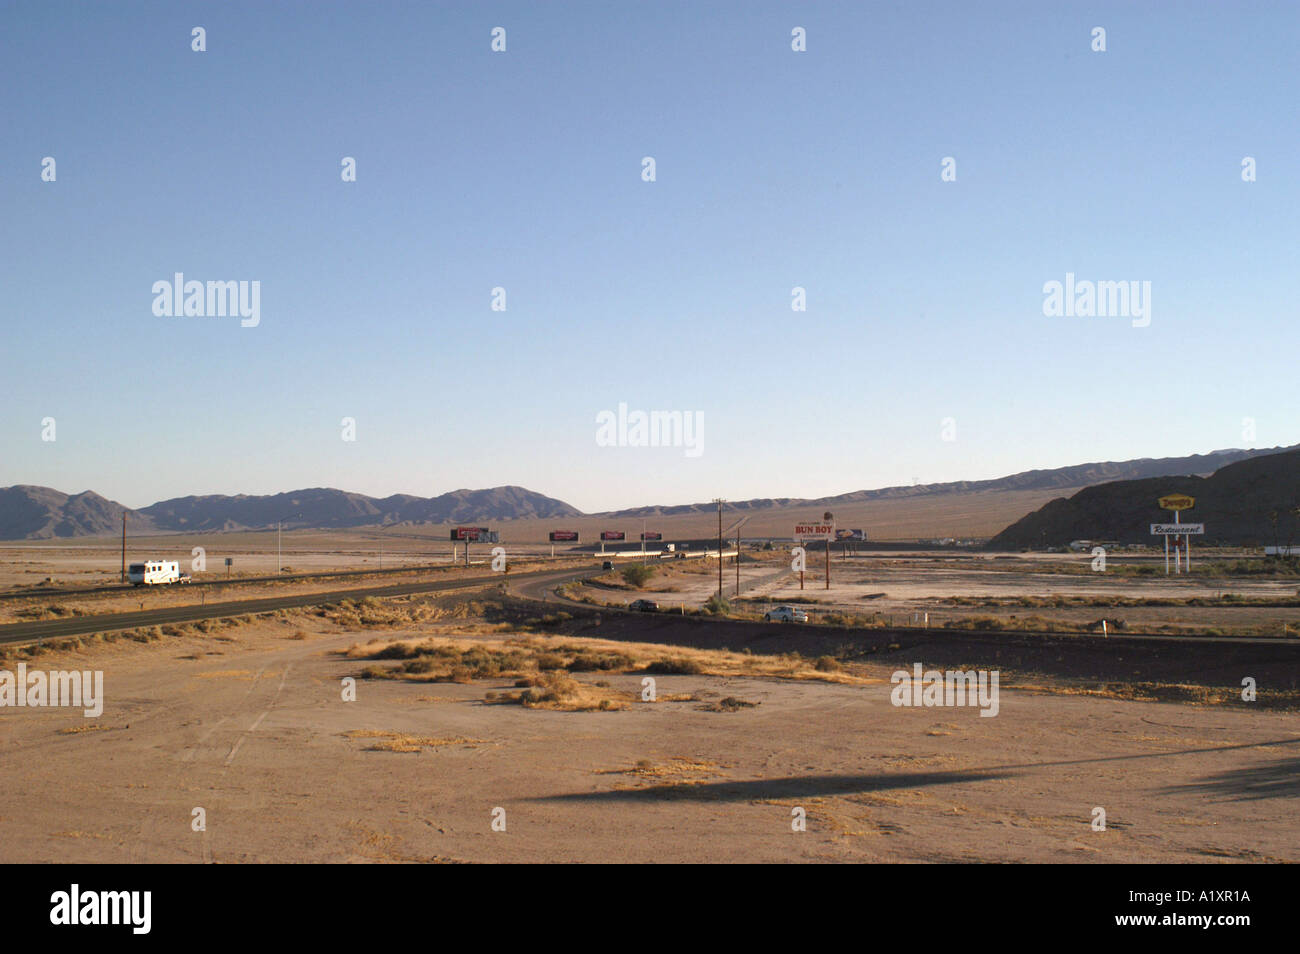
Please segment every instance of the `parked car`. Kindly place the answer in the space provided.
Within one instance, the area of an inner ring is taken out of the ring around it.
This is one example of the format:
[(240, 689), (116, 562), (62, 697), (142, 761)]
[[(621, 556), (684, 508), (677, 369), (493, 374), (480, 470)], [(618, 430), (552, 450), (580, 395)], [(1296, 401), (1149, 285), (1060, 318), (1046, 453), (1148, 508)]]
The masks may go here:
[(614, 569), (614, 563), (611, 561), (603, 561), (602, 569), (607, 571)]
[(638, 599), (629, 604), (629, 609), (638, 612), (658, 612), (658, 606), (656, 602), (644, 599)]
[(785, 605), (775, 607), (764, 615), (764, 621), (807, 623), (809, 618), (806, 612), (801, 609)]
[(178, 578), (177, 582), (181, 584), (188, 584), (192, 582), (192, 576), (187, 573), (181, 573)]

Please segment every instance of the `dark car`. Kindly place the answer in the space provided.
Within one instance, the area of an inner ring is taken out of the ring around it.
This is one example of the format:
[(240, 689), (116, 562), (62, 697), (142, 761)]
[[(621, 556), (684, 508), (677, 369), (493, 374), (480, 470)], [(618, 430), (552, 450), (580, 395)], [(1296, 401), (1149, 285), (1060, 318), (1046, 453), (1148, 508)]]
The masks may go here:
[(614, 570), (614, 565), (612, 561), (604, 561), (602, 568), (604, 570)]
[(629, 609), (636, 612), (658, 612), (658, 605), (653, 601), (642, 599), (638, 599), (629, 604)]

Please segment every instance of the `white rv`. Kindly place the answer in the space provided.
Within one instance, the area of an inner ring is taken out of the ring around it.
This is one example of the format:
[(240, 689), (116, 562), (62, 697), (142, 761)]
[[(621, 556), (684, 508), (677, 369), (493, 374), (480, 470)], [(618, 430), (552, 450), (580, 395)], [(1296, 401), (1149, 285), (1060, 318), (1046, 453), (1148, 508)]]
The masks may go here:
[(132, 584), (138, 586), (143, 585), (166, 584), (176, 583), (181, 581), (178, 561), (148, 561), (143, 563), (132, 563), (128, 569), (128, 578)]

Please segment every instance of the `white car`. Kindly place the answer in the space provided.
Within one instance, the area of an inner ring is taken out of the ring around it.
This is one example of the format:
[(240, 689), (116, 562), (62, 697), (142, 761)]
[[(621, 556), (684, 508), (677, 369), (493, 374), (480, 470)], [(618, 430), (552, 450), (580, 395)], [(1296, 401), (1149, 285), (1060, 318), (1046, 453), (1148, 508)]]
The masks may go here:
[(764, 621), (770, 622), (774, 621), (785, 622), (807, 623), (809, 618), (806, 612), (800, 609), (786, 605), (781, 605), (771, 610), (764, 615)]

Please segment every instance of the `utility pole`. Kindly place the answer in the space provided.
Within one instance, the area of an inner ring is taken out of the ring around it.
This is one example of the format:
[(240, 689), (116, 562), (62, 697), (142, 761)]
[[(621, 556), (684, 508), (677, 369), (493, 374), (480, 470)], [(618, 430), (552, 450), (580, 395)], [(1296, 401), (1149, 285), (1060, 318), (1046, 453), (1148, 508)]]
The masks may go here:
[(120, 582), (125, 585), (126, 579), (126, 560), (125, 556), (126, 546), (126, 518), (127, 512), (124, 507), (122, 514), (122, 536), (121, 559), (121, 577)]
[(741, 543), (741, 529), (750, 517), (746, 516), (735, 523), (728, 527), (725, 533), (729, 534), (734, 530), (736, 535), (735, 540), (736, 555), (735, 556), (735, 593), (738, 597), (740, 593), (740, 569), (739, 558)]
[[(831, 551), (831, 537), (833, 537), (833, 531), (826, 539), (826, 582), (825, 587), (828, 591), (830, 587)], [(833, 514), (829, 511), (824, 513), (824, 520), (826, 524), (833, 527)]]
[(277, 519), (277, 576), (281, 575), (281, 521)]
[(718, 568), (718, 591), (717, 596), (720, 603), (723, 596), (723, 556), (722, 515), (723, 505), (726, 501), (721, 498), (715, 498), (714, 502), (718, 505), (718, 557), (719, 561)]

